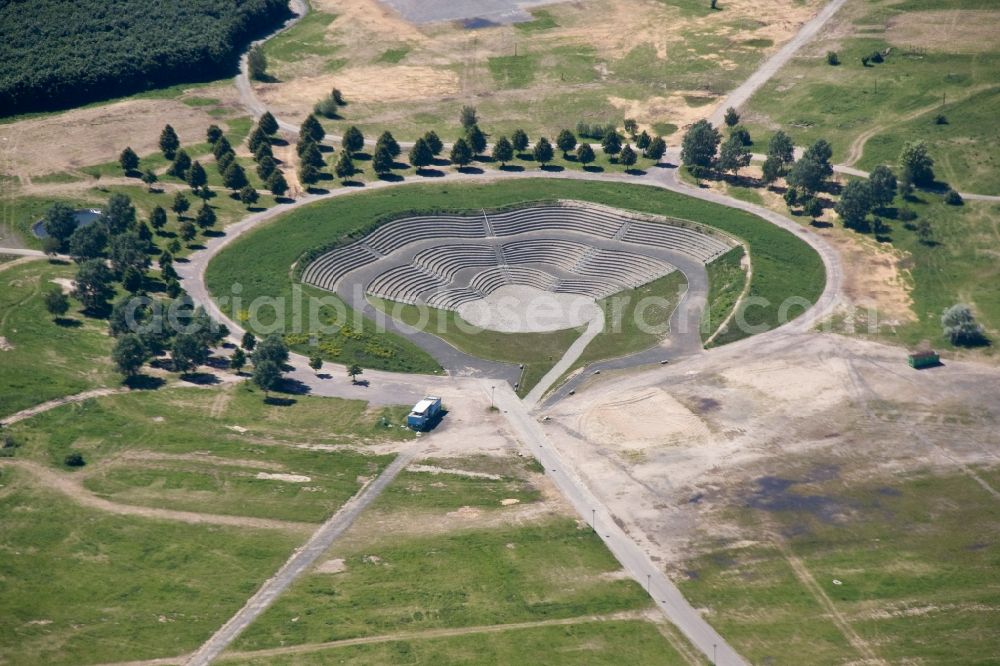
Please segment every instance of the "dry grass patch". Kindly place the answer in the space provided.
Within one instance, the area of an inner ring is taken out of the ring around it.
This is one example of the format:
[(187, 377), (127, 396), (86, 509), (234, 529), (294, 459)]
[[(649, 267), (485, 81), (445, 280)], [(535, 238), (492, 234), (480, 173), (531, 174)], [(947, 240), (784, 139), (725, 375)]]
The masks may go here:
[(885, 35), (888, 41), (901, 47), (919, 48), (937, 52), (967, 54), (995, 52), (1000, 31), (1000, 11), (986, 10), (942, 10), (903, 13), (890, 19)]

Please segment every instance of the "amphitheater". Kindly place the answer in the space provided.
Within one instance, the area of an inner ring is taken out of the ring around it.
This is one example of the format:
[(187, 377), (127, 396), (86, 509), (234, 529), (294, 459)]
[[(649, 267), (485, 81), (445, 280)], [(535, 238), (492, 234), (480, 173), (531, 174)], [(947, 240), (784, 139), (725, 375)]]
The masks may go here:
[(719, 233), (684, 221), (644, 216), (602, 206), (570, 201), (563, 201), (476, 214), (438, 214), (406, 217), (388, 222), (358, 241), (326, 252), (310, 262), (301, 275), (305, 283), (340, 294), (356, 306), (361, 293), (407, 304), (420, 304), (461, 313), (468, 304), (483, 300), (501, 288), (515, 286), (597, 300), (629, 288), (641, 286), (679, 269), (690, 278), (692, 273), (703, 273), (705, 265), (734, 247), (735, 241)]

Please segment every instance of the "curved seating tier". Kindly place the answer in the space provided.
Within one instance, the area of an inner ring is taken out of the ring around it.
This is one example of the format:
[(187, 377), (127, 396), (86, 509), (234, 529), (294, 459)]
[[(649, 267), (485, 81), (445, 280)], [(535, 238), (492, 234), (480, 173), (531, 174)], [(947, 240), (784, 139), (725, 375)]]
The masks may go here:
[[(482, 298), (504, 285), (518, 284), (561, 293), (575, 293), (599, 299), (627, 288), (638, 287), (676, 270), (671, 264), (642, 251), (642, 247), (675, 251), (707, 264), (733, 246), (727, 239), (702, 233), (697, 229), (635, 217), (623, 211), (571, 203), (547, 204), (495, 213), (422, 215), (398, 219), (381, 226), (364, 239), (323, 254), (306, 267), (302, 281), (332, 291), (350, 272), (377, 264), (379, 272), (369, 269), (364, 275), (376, 275), (365, 288), (377, 296), (406, 303), (425, 301), (431, 306), (452, 310), (470, 301)], [(413, 243), (440, 239), (441, 245), (426, 243), (415, 252), (393, 262), (397, 253)]]

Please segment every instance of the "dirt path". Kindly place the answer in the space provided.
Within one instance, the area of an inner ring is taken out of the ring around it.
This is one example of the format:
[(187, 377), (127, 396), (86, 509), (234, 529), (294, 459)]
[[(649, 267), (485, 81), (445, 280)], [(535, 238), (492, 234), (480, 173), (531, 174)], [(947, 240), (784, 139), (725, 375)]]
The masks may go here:
[(240, 633), (267, 609), (294, 581), (307, 572), (318, 558), (325, 553), (332, 543), (350, 527), (361, 513), (421, 452), (417, 445), (396, 457), (375, 480), (366, 485), (315, 531), (306, 544), (295, 551), (273, 577), (267, 580), (239, 611), (197, 650), (185, 663), (189, 666), (206, 666), (214, 661)]
[(80, 393), (51, 400), (17, 412), (0, 420), (0, 425), (8, 426), (64, 405), (82, 402), (89, 399), (128, 392), (132, 389), (123, 388), (102, 388), (85, 391)]
[(100, 497), (83, 487), (82, 482), (83, 477), (56, 471), (33, 461), (12, 459), (0, 461), (0, 467), (8, 466), (28, 473), (45, 488), (58, 491), (79, 505), (117, 515), (125, 515), (195, 524), (215, 525), (256, 529), (278, 530), (307, 533), (315, 529), (315, 524), (247, 517), (200, 513), (121, 504)]

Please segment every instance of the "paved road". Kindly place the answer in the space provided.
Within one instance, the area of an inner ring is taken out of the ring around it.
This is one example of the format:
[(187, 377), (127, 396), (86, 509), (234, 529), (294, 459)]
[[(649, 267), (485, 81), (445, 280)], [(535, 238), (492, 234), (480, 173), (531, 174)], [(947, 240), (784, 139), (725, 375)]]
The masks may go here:
[(846, 0), (832, 0), (815, 16), (801, 27), (794, 37), (768, 59), (739, 86), (729, 93), (708, 118), (713, 125), (721, 126), (726, 109), (730, 107), (738, 109), (749, 100), (751, 96), (794, 56), (796, 52), (812, 39), (833, 15), (842, 7)]
[[(579, 515), (589, 522), (626, 571), (648, 591), (657, 605), (698, 650), (708, 656), (716, 655), (716, 663), (722, 666), (733, 666), (747, 663), (702, 617), (684, 598), (676, 587), (642, 550), (614, 521), (611, 514), (600, 500), (589, 490), (576, 471), (562, 457), (556, 448), (549, 442), (542, 428), (528, 411), (525, 405), (508, 386), (498, 386), (495, 395), (496, 404), (507, 419), (517, 437), (535, 456), (563, 495), (573, 506)], [(489, 391), (490, 387), (483, 383), (482, 390)]]
[(310, 568), (313, 563), (327, 550), (336, 538), (349, 528), (360, 514), (395, 478), (414, 458), (419, 453), (415, 447), (400, 454), (382, 473), (379, 477), (367, 485), (319, 528), (304, 546), (297, 550), (275, 575), (263, 584), (241, 609), (186, 661), (187, 666), (206, 666), (219, 656), (234, 639), (270, 606), (281, 593)]
[(585, 331), (569, 346), (564, 354), (548, 372), (540, 379), (523, 400), (526, 408), (530, 409), (534, 407), (545, 394), (548, 389), (574, 364), (589, 344), (604, 330), (605, 316), (604, 311), (597, 311), (591, 319)]

